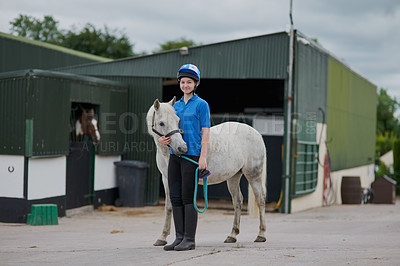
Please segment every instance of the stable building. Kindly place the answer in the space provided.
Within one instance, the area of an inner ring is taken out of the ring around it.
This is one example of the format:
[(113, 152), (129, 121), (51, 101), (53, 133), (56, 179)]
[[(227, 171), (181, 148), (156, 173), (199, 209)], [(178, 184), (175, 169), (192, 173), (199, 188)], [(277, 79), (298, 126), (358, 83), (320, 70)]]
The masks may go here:
[[(28, 84), (35, 84), (33, 88), (49, 87), (41, 89), (36, 93), (38, 101), (56, 96), (50, 87), (58, 89), (64, 83), (63, 100), (69, 104), (63, 104), (64, 132), (63, 144), (55, 153), (37, 155), (40, 146), (46, 147), (46, 138), (52, 139), (42, 127), (34, 128), (38, 124), (32, 116), (41, 105), (35, 102), (28, 93), (24, 97), (26, 110), (18, 118), (18, 125), (24, 129), (12, 145), (20, 148), (18, 154), (8, 148), (0, 150), (1, 179), (0, 202), (23, 200), (27, 205), (35, 201), (46, 202), (50, 199), (60, 197), (65, 200), (69, 198), (66, 185), (67, 175), (68, 138), (71, 112), (79, 103), (95, 109), (99, 119), (102, 147), (106, 147), (103, 153), (95, 152), (94, 170), (91, 193), (101, 195), (88, 197), (92, 200), (78, 205), (112, 203), (116, 196), (117, 186), (111, 166), (112, 161), (121, 159), (144, 161), (150, 164), (147, 174), (145, 201), (147, 205), (156, 205), (163, 192), (160, 175), (155, 162), (156, 149), (153, 140), (147, 132), (146, 113), (155, 100), (169, 101), (173, 97), (182, 97), (176, 78), (177, 68), (186, 63), (192, 63), (198, 66), (201, 72), (201, 84), (198, 89), (198, 94), (209, 102), (213, 125), (227, 121), (237, 121), (249, 124), (258, 130), (263, 136), (267, 151), (267, 202), (284, 212), (295, 212), (325, 204), (323, 196), (330, 193), (330, 202), (340, 203), (340, 184), (343, 176), (360, 176), (362, 187), (369, 187), (374, 178), (374, 166), (376, 111), (376, 86), (337, 57), (299, 31), (295, 31), (293, 51), (294, 58), (293, 79), (289, 82), (290, 35), (286, 32), (282, 32), (223, 42), (167, 51), (156, 54), (128, 58), (106, 62), (83, 62), (80, 66), (75, 64), (54, 66), (51, 71), (43, 73), (39, 70), (26, 70), (16, 75), (4, 74), (0, 83), (0, 93), (9, 97), (10, 93), (16, 93), (18, 85), (22, 88)], [(61, 160), (54, 168), (58, 176), (55, 181), (50, 173), (46, 178), (57, 183), (57, 188), (43, 187), (37, 172), (32, 174), (29, 169), (42, 169), (29, 166), (39, 162), (46, 166), (50, 160)], [(209, 186), (209, 198), (231, 199), (225, 184)], [(18, 179), (6, 178), (10, 164), (4, 158), (18, 155)], [(11, 133), (2, 128), (1, 146), (10, 146)], [(242, 177), (241, 190), (247, 199), (247, 181)], [(7, 118), (9, 112), (3, 108), (1, 119), (14, 126)], [(48, 76), (57, 76), (55, 83), (45, 84), (44, 80), (54, 80)], [(78, 93), (85, 93), (85, 99), (79, 98)], [(102, 100), (96, 99), (101, 90)], [(109, 126), (117, 126), (114, 130), (109, 131)], [(102, 136), (109, 133), (109, 141)], [(80, 83), (85, 83), (86, 88), (80, 88)], [(107, 170), (95, 167), (105, 165)]]
[[(120, 161), (124, 148), (125, 139), (124, 128), (120, 126), (120, 119), (127, 110), (127, 87), (117, 82), (72, 74), (41, 70), (22, 70), (22, 71), (0, 73), (0, 121), (1, 125), (0, 134), (0, 222), (25, 222), (32, 204), (45, 203), (57, 203), (59, 216), (64, 216), (67, 210), (89, 205), (113, 204), (117, 194), (114, 166), (114, 161)], [(100, 142), (96, 147), (90, 142), (76, 142), (75, 126), (79, 113), (84, 109), (93, 110), (96, 118), (103, 121), (99, 126)]]
[[(41, 203), (57, 203), (59, 216), (64, 216), (67, 210), (91, 204), (95, 206), (105, 203), (113, 203), (117, 193), (113, 162), (121, 159), (123, 147), (117, 147), (116, 143), (124, 144), (124, 136), (120, 133), (107, 136), (107, 129), (117, 127), (107, 124), (107, 128), (99, 124), (103, 139), (96, 150), (92, 144), (77, 143), (73, 133), (77, 117), (83, 108), (93, 108), (98, 118), (103, 114), (120, 114), (121, 107), (125, 113), (127, 104), (126, 100), (127, 87), (116, 82), (50, 71), (51, 68), (98, 62), (107, 62), (112, 60), (101, 57), (50, 44), (32, 40), (0, 32), (0, 121), (1, 125), (0, 130), (0, 222), (25, 222), (32, 204)], [(116, 123), (115, 118), (107, 117), (108, 122)], [(125, 95), (118, 99), (120, 93)]]
[[(238, 121), (252, 125), (263, 135), (268, 155), (267, 202), (276, 202), (286, 213), (324, 205), (323, 194), (332, 194), (330, 201), (340, 203), (340, 186), (342, 175), (360, 175), (362, 187), (368, 187), (374, 179), (374, 162), (376, 111), (376, 86), (341, 60), (300, 32), (295, 30), (293, 51), (294, 57), (293, 82), (289, 82), (288, 70), (290, 46), (290, 37), (287, 32), (283, 32), (163, 52), (156, 54), (122, 59), (104, 63), (96, 63), (58, 69), (62, 71), (120, 81), (129, 85), (129, 111), (134, 114), (137, 130), (127, 136), (128, 147), (137, 147), (127, 151), (125, 159), (145, 160), (151, 164), (148, 177), (147, 200), (149, 204), (157, 200), (160, 186), (160, 178), (155, 163), (155, 148), (146, 131), (145, 115), (156, 98), (168, 101), (174, 96), (180, 97), (181, 93), (176, 80), (176, 71), (183, 64), (192, 63), (198, 66), (201, 72), (201, 84), (198, 89), (198, 94), (209, 102), (213, 124), (228, 121)], [(209, 197), (229, 198), (225, 184), (209, 187)], [(331, 174), (325, 172), (325, 183), (331, 183), (333, 186), (324, 186), (324, 171), (328, 167)], [(247, 193), (246, 183), (242, 186), (242, 191), (246, 199)], [(283, 198), (285, 205), (279, 205)], [(289, 97), (288, 90), (294, 91)], [(329, 153), (329, 160), (324, 159)]]

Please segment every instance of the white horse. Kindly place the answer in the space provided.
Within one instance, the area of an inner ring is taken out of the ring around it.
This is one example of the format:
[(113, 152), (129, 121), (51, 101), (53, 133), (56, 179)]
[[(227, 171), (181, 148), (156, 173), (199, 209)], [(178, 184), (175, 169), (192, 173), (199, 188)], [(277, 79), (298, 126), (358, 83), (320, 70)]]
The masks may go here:
[[(246, 177), (253, 191), (258, 206), (260, 222), (259, 232), (255, 242), (262, 242), (266, 241), (265, 232), (266, 228), (265, 221), (266, 177), (266, 149), (261, 135), (253, 128), (245, 124), (234, 122), (227, 122), (211, 127), (209, 144), (207, 156), (207, 168), (211, 173), (207, 181), (210, 185), (227, 181), (228, 188), (233, 200), (234, 212), (234, 218), (232, 231), (225, 240), (225, 243), (233, 243), (237, 241), (236, 237), (239, 233), (241, 210), (243, 199), (239, 184), (242, 173)], [(165, 191), (165, 218), (164, 227), (161, 235), (153, 245), (160, 246), (167, 244), (166, 238), (170, 234), (172, 207), (169, 196), (168, 179), (168, 165), (170, 153), (170, 148), (158, 142), (159, 135), (168, 135), (172, 138), (170, 146), (176, 155), (181, 155), (187, 151), (187, 147), (181, 135), (178, 127), (179, 119), (174, 110), (175, 96), (169, 103), (160, 103), (158, 98), (150, 108), (147, 114), (147, 118), (148, 132), (153, 136), (157, 149), (156, 160), (158, 168), (161, 173)], [(199, 184), (204, 183), (200, 179)]]

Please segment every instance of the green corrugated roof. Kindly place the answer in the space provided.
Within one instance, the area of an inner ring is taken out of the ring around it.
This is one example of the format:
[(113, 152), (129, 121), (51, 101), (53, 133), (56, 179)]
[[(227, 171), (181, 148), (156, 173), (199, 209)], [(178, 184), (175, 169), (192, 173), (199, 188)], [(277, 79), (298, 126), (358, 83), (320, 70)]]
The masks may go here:
[(60, 46), (43, 42), (32, 40), (22, 37), (0, 32), (0, 38), (12, 39), (13, 40), (25, 43), (32, 45), (41, 47), (53, 50), (72, 55), (100, 62), (105, 62), (112, 61), (112, 59), (107, 58), (86, 53), (67, 48)]
[(287, 73), (288, 52), (289, 39), (287, 32), (276, 33), (204, 45), (189, 47), (189, 54), (185, 55), (180, 54), (179, 49), (172, 50), (150, 55), (120, 59), (105, 63), (91, 63), (78, 66), (69, 66), (57, 68), (60, 71), (71, 72), (86, 75), (110, 75), (129, 76), (152, 77), (176, 77), (176, 69), (181, 65), (190, 62), (196, 64), (200, 69), (203, 78), (228, 78), (251, 79), (287, 79)]
[(124, 88), (127, 86), (119, 82), (114, 81), (95, 77), (86, 76), (75, 74), (62, 72), (58, 72), (46, 70), (34, 69), (25, 69), (27, 70), (22, 70), (7, 72), (0, 73), (0, 80), (4, 79), (8, 79), (20, 77), (26, 77), (30, 76), (35, 77), (44, 77), (57, 79), (70, 80), (78, 81), (88, 83), (92, 83), (98, 85), (110, 86), (114, 86)]

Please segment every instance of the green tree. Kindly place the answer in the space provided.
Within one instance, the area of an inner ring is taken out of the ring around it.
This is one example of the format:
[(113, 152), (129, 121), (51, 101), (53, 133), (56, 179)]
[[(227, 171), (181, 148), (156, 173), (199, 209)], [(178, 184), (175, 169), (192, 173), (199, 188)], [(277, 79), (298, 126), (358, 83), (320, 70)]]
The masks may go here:
[[(98, 29), (94, 26), (88, 22), (83, 29), (77, 32), (70, 30), (63, 36), (62, 44), (61, 45), (72, 49), (81, 51), (101, 56), (115, 59), (122, 58), (134, 55), (132, 49), (133, 46), (130, 42), (128, 38), (125, 34), (120, 32), (116, 29), (111, 31), (107, 26), (104, 26), (104, 30)], [(121, 37), (117, 37), (118, 34)]]
[(53, 16), (44, 16), (43, 20), (40, 20), (31, 16), (25, 15), (20, 14), (17, 18), (10, 22), (11, 28), (11, 33), (15, 33), (19, 36), (31, 39), (55, 44), (59, 44), (62, 33), (58, 29), (58, 21), (54, 20)]
[(378, 95), (377, 104), (377, 131), (383, 134), (386, 132), (393, 132), (398, 138), (400, 135), (400, 124), (398, 120), (394, 115), (397, 109), (400, 105), (395, 98), (393, 98), (387, 94), (387, 92), (385, 89), (381, 88)]
[(376, 160), (385, 153), (393, 149), (393, 144), (400, 136), (400, 125), (399, 120), (395, 117), (395, 113), (397, 109), (400, 105), (395, 98), (393, 98), (389, 95), (385, 89), (381, 88), (379, 91), (377, 99), (377, 115), (376, 138)]
[(174, 49), (178, 49), (184, 47), (189, 47), (197, 45), (201, 45), (199, 44), (197, 44), (192, 40), (187, 39), (183, 37), (182, 38), (174, 40), (168, 41), (162, 44), (160, 44), (160, 48), (154, 51), (154, 53), (170, 50)]
[(379, 157), (393, 149), (393, 146), (394, 144), (398, 139), (393, 132), (386, 131), (384, 134), (378, 132), (376, 136), (376, 153), (377, 159), (378, 161)]
[(20, 36), (39, 41), (46, 42), (62, 46), (76, 50), (114, 59), (128, 57), (134, 55), (133, 51), (133, 47), (125, 33), (117, 29), (111, 30), (106, 26), (104, 26), (104, 30), (98, 29), (88, 22), (82, 30), (71, 29), (67, 31), (58, 28), (58, 22), (51, 16), (44, 16), (43, 21), (34, 17), (20, 14), (17, 18), (10, 22), (11, 27), (10, 29), (11, 33)]
[(377, 99), (377, 117), (376, 140), (376, 154), (375, 152), (376, 165), (378, 166), (378, 170), (376, 171), (375, 176), (378, 177), (384, 174), (390, 177), (395, 178), (395, 177), (385, 165), (380, 161), (379, 162), (379, 157), (388, 152), (394, 149), (395, 143), (398, 143), (400, 140), (400, 125), (399, 120), (395, 117), (395, 113), (397, 109), (400, 105), (395, 98), (388, 95), (386, 89), (380, 88)]

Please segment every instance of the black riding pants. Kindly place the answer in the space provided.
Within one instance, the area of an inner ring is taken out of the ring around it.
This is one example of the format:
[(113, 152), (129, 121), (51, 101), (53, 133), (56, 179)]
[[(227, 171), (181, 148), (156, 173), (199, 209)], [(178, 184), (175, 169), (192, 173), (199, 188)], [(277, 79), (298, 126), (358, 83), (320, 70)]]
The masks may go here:
[[(173, 154), (170, 155), (168, 170), (168, 183), (170, 191), (170, 196), (171, 202), (173, 207), (177, 207), (182, 206), (189, 204), (193, 204), (194, 191), (195, 187), (195, 171), (198, 166), (195, 164), (183, 158), (177, 156)], [(198, 162), (199, 156), (185, 155), (187, 157), (197, 162)]]

